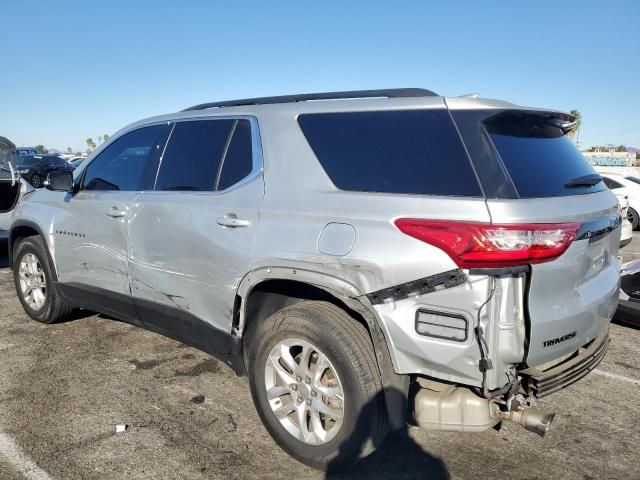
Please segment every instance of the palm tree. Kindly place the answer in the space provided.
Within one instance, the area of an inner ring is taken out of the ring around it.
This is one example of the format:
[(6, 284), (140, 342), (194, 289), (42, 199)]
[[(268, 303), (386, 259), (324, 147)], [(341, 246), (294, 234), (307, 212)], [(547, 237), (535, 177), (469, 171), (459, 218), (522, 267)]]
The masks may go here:
[(572, 129), (567, 135), (571, 138), (577, 137), (576, 138), (576, 144), (579, 144), (579, 130), (581, 126), (581, 113), (577, 110), (574, 109), (570, 111), (570, 113), (576, 120), (575, 125)]

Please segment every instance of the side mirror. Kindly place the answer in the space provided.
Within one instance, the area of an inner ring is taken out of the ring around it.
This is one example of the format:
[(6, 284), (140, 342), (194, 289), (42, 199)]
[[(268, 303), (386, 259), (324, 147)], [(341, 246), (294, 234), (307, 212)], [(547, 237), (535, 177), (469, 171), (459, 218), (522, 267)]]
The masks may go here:
[(74, 185), (73, 176), (72, 172), (68, 171), (54, 171), (49, 173), (44, 183), (45, 188), (52, 191), (60, 191), (69, 192), (73, 191)]

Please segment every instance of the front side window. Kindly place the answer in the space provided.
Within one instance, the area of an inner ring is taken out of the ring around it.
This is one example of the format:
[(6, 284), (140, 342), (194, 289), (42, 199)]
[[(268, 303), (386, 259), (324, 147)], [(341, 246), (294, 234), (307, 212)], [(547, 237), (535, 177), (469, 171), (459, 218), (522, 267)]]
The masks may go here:
[(155, 125), (137, 129), (120, 137), (108, 146), (87, 166), (84, 176), (83, 189), (87, 190), (116, 191), (136, 191), (151, 188), (157, 165), (157, 161), (164, 146), (167, 129), (167, 125)]
[(248, 120), (215, 119), (177, 122), (172, 132), (165, 152), (162, 158), (155, 189), (162, 191), (214, 191), (226, 189), (248, 175), (252, 169), (251, 126)]

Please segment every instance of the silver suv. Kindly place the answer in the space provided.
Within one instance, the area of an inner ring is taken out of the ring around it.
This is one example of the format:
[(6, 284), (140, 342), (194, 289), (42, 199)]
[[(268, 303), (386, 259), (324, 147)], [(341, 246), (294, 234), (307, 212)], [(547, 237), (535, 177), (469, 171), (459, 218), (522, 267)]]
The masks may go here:
[(271, 97), (204, 104), (176, 113), (140, 121), (119, 131), (74, 172), (50, 173), (45, 189), (28, 194), (13, 216), (10, 245), (16, 288), (24, 309), (33, 319), (46, 323), (56, 322), (78, 308), (101, 312), (207, 351), (249, 378), (254, 402), (265, 426), (280, 446), (301, 462), (323, 469), (348, 466), (380, 444), (389, 431), (413, 424), (429, 430), (481, 431), (512, 420), (541, 435), (548, 429), (554, 414), (534, 407), (535, 401), (580, 379), (599, 363), (607, 350), (609, 322), (618, 302), (620, 217), (616, 199), (566, 136), (576, 121), (571, 115), (486, 99), (442, 97), (421, 88)]

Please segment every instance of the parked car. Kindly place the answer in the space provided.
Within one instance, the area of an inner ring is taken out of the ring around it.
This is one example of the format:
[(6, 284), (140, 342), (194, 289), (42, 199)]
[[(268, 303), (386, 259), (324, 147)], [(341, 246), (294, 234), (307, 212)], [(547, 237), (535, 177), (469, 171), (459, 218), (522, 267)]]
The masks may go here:
[(73, 166), (75, 168), (74, 169), (78, 167), (86, 158), (87, 157), (74, 157), (68, 160), (67, 160), (69, 164)]
[(30, 191), (33, 191), (33, 188), (17, 174), (12, 164), (8, 162), (0, 162), (0, 240), (4, 240), (8, 239), (11, 222), (11, 213), (18, 203), (20, 198)]
[(65, 160), (55, 155), (28, 155), (16, 157), (16, 166), (17, 172), (35, 188), (41, 188), (48, 174), (53, 171), (72, 171), (73, 167)]
[(487, 99), (441, 97), (425, 89), (401, 89), (272, 97), (201, 104), (180, 112), (143, 120), (122, 129), (73, 172), (52, 172), (47, 186), (18, 204), (9, 241), (17, 295), (29, 317), (44, 323), (58, 322), (78, 307), (100, 312), (190, 344), (221, 359), (238, 373), (247, 375), (258, 414), (277, 443), (298, 460), (320, 469), (345, 467), (380, 444), (389, 430), (403, 428), (410, 421), (427, 430), (484, 431), (510, 420), (544, 436), (555, 414), (535, 407), (535, 402), (586, 376), (602, 359), (608, 346), (608, 326), (618, 303), (620, 219), (618, 202), (566, 135), (576, 124), (572, 115)]
[(607, 172), (601, 172), (600, 175), (602, 176), (605, 183), (615, 194), (617, 190), (625, 189), (628, 196), (629, 206), (627, 213), (627, 218), (632, 225), (633, 230), (638, 230), (640, 227), (640, 217), (638, 212), (640, 212), (640, 179), (634, 176)]
[(616, 196), (619, 206), (622, 220), (621, 231), (620, 248), (627, 246), (632, 240), (633, 230), (633, 226), (629, 218), (629, 193), (627, 187), (618, 186), (619, 184), (605, 175), (601, 174), (604, 182), (612, 191)]
[(619, 304), (615, 317), (618, 322), (623, 324), (640, 328), (640, 259), (623, 264), (621, 272), (621, 284)]
[(36, 155), (40, 152), (34, 147), (20, 147), (15, 149), (15, 155), (19, 156), (23, 156)]

